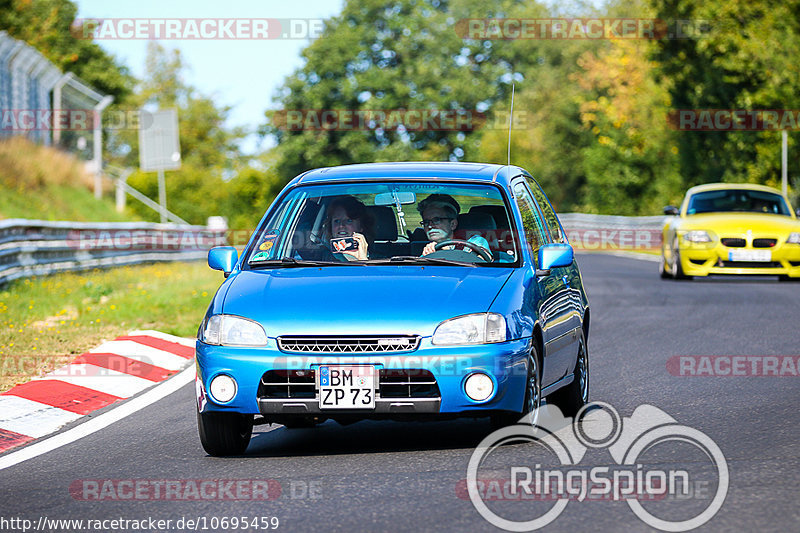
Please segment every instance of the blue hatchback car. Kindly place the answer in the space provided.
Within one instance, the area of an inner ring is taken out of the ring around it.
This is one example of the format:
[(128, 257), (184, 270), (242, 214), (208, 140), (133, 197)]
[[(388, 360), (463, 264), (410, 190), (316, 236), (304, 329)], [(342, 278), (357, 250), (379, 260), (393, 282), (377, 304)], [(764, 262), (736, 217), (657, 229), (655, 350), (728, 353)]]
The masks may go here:
[(544, 397), (570, 416), (588, 402), (588, 338), (590, 313), (578, 266), (559, 220), (539, 184), (523, 168), (483, 163), (367, 163), (308, 171), (292, 180), (269, 208), (240, 257), (232, 246), (209, 250), (209, 267), (223, 271), (226, 278), (216, 293), (199, 328), (196, 347), (198, 427), (203, 448), (211, 455), (236, 455), (246, 451), (254, 423), (279, 423), (289, 427), (310, 427), (329, 419), (344, 423), (365, 419), (439, 419), (458, 416), (491, 417), (494, 424), (509, 424), (536, 413)]

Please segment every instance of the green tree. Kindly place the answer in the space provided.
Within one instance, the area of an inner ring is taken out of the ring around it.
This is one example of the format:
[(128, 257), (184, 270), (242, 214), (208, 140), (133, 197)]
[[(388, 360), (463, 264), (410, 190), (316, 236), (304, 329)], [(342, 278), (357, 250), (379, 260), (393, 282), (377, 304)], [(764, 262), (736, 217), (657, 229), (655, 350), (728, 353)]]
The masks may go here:
[[(184, 80), (185, 65), (179, 50), (167, 50), (161, 44), (148, 43), (147, 74), (128, 101), (131, 107), (149, 110), (164, 108), (176, 108), (178, 113), (181, 154), (181, 166), (179, 170), (166, 172), (166, 184), (169, 209), (191, 223), (204, 224), (208, 215), (222, 215), (230, 218), (242, 214), (246, 216), (259, 209), (258, 217), (266, 206), (254, 207), (252, 199), (264, 195), (258, 191), (252, 191), (253, 197), (236, 202), (229, 201), (236, 193), (239, 174), (243, 172), (242, 180), (247, 181), (262, 173), (249, 167), (237, 144), (246, 133), (242, 128), (228, 128), (225, 123), (231, 107), (216, 105), (213, 97), (200, 94)], [(112, 140), (117, 162), (120, 166), (138, 167), (138, 130), (123, 130), (114, 133)], [(137, 172), (129, 177), (129, 183), (153, 199), (158, 197), (156, 173)], [(134, 204), (136, 210), (144, 217), (154, 221), (158, 215), (145, 206)], [(262, 187), (269, 188), (265, 179)]]
[[(346, 2), (341, 15), (328, 21), (323, 36), (302, 51), (306, 64), (288, 77), (276, 98), (283, 110), (390, 110), (403, 109), (480, 111), (507, 97), (514, 68), (513, 46), (501, 41), (466, 40), (457, 30), (458, 21), (472, 17), (506, 17), (512, 8), (521, 9), (525, 2), (505, 0), (488, 4), (472, 0), (365, 0)], [(389, 129), (366, 129), (342, 131), (307, 129), (300, 131), (284, 130), (273, 120), (260, 129), (262, 133), (274, 135), (278, 143), (277, 173), (286, 180), (309, 168), (359, 162), (419, 159), (456, 160), (475, 158), (473, 132)], [(268, 120), (276, 115), (268, 113)]]
[[(800, 78), (797, 65), (800, 49), (800, 1), (744, 0), (698, 2), (687, 0), (652, 0), (658, 17), (666, 20), (681, 19), (693, 21), (702, 30), (695, 38), (660, 40), (654, 57), (660, 65), (659, 71), (663, 79), (668, 81), (673, 108), (679, 109), (800, 109)], [(742, 181), (778, 185), (780, 180), (780, 133), (775, 131), (759, 132), (688, 132), (681, 132), (679, 139), (680, 169), (686, 185), (715, 181)], [(796, 147), (795, 134), (790, 134), (791, 147)]]
[(10, 36), (25, 41), (40, 52), (63, 71), (72, 72), (100, 92), (114, 97), (117, 102), (123, 101), (132, 91), (134, 80), (127, 68), (90, 39), (83, 38), (81, 31), (72, 28), (77, 12), (77, 5), (69, 0), (0, 0), (0, 29), (7, 31)]

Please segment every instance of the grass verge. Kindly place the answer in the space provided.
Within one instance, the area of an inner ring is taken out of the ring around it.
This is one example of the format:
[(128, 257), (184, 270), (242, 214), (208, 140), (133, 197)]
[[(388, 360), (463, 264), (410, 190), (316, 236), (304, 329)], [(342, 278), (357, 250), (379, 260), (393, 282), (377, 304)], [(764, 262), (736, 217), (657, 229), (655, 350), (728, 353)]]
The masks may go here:
[(221, 273), (212, 270), (203, 262), (186, 263), (160, 263), (78, 273), (70, 273), (20, 280), (0, 288), (0, 392), (36, 376), (53, 370), (101, 343), (136, 329), (153, 329), (180, 336), (194, 336), (212, 296), (223, 280)]

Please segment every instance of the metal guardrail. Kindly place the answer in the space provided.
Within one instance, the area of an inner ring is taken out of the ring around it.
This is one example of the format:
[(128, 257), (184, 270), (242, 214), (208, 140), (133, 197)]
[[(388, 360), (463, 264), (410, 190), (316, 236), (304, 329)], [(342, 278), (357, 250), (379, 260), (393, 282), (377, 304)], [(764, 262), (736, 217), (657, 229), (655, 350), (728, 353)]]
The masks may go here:
[[(183, 261), (204, 259), (210, 247), (227, 244), (228, 234), (227, 229), (198, 226), (133, 222), (129, 223), (100, 223), (56, 222), (21, 219), (0, 220), (0, 285), (15, 279), (67, 271), (83, 270), (158, 261)], [(634, 217), (566, 213), (559, 216), (571, 244), (578, 250), (654, 250), (661, 248), (661, 232), (666, 216)]]
[(204, 259), (210, 247), (227, 244), (227, 229), (213, 229), (199, 226), (147, 223), (98, 223), (56, 222), (21, 219), (0, 220), (0, 285), (16, 279), (59, 272), (82, 270), (160, 261), (183, 261)]
[(582, 250), (602, 250), (653, 251), (661, 249), (662, 241), (662, 230), (668, 217), (662, 216), (621, 216), (599, 215), (576, 213), (567, 213), (558, 215), (570, 242), (575, 249)]

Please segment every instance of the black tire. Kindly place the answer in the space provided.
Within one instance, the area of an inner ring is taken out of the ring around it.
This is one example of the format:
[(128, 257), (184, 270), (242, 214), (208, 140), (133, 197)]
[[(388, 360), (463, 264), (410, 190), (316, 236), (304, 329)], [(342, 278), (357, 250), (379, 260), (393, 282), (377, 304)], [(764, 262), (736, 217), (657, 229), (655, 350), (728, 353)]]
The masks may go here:
[(568, 417), (574, 417), (582, 407), (588, 403), (589, 391), (589, 364), (588, 349), (585, 337), (581, 329), (578, 353), (575, 366), (573, 370), (573, 381), (568, 385), (549, 395), (547, 401), (558, 406), (564, 415)]
[(800, 282), (800, 277), (791, 277), (787, 275), (783, 275), (779, 276), (779, 281), (784, 282)]
[(197, 418), (199, 435), (203, 449), (211, 456), (230, 456), (243, 454), (247, 448), (252, 434), (253, 424), (253, 415), (247, 415), (235, 413), (221, 413), (213, 412), (201, 413), (197, 412)]
[(663, 279), (669, 279), (671, 278), (671, 274), (666, 270), (666, 261), (665, 257), (662, 251), (662, 255), (661, 260), (659, 266), (659, 270), (660, 278)]
[(673, 260), (672, 273), (673, 279), (678, 280), (688, 280), (692, 277), (684, 274), (681, 264), (680, 254), (676, 240), (673, 244)]
[(506, 411), (496, 413), (491, 416), (492, 428), (497, 429), (516, 424), (524, 423), (519, 420), (525, 415), (532, 414), (527, 423), (532, 425), (536, 422), (538, 410), (541, 405), (541, 382), (540, 359), (538, 353), (538, 349), (534, 341), (534, 345), (528, 355), (527, 368), (526, 388), (522, 411), (518, 412)]

